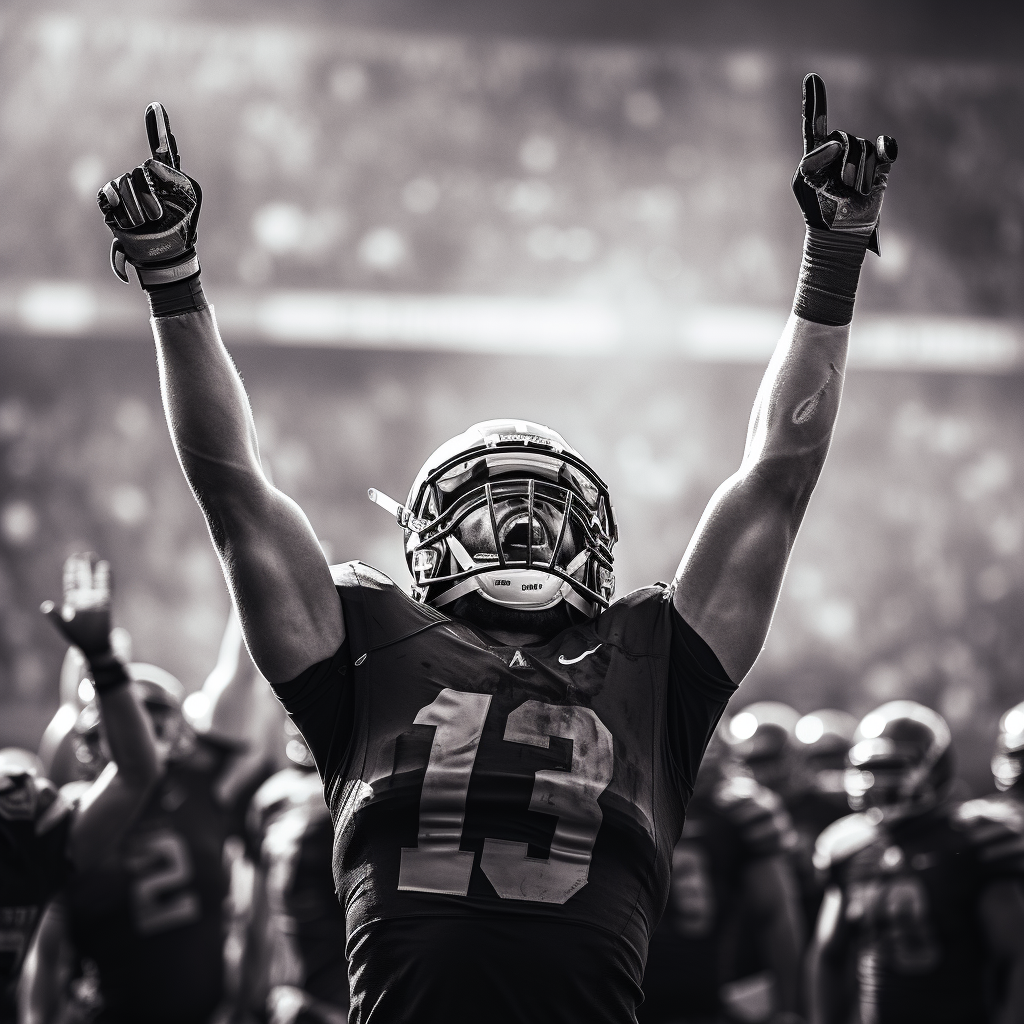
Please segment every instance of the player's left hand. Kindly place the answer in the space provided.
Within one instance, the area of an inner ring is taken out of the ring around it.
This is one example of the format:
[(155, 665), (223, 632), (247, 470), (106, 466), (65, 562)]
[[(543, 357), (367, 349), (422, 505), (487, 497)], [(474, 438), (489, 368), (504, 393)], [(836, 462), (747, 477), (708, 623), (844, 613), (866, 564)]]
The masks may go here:
[(96, 559), (93, 554), (73, 554), (65, 561), (63, 576), (63, 605), (59, 610), (52, 601), (45, 601), (40, 608), (67, 641), (81, 649), (88, 659), (110, 653), (111, 611), (110, 569), (108, 562)]
[(792, 186), (808, 227), (865, 236), (869, 250), (879, 253), (877, 227), (889, 170), (897, 157), (898, 147), (894, 138), (880, 134), (874, 142), (839, 131), (828, 132), (826, 94), (823, 80), (813, 72), (804, 77), (802, 110), (804, 153), (793, 179)]

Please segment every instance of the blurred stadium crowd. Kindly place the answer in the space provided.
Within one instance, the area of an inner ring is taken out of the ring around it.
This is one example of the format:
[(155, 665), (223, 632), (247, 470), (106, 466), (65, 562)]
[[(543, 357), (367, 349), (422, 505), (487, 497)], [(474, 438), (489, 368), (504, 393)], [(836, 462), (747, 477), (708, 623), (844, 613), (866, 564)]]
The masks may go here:
[[(758, 370), (742, 362), (683, 362), (658, 348), (665, 312), (721, 302), (741, 310), (782, 307), (793, 284), (801, 226), (787, 189), (797, 132), (790, 87), (811, 57), (458, 39), (272, 25), (178, 27), (156, 20), (19, 13), (2, 18), (0, 291), (5, 371), (0, 386), (0, 690), (5, 708), (0, 739), (33, 742), (54, 707), (58, 655), (34, 611), (64, 553), (88, 546), (133, 569), (120, 583), (125, 619), (141, 652), (197, 688), (214, 649), (227, 601), (203, 529), (165, 439), (148, 348), (132, 309), (128, 334), (44, 321), (10, 305), (24, 287), (53, 281), (87, 290), (97, 304), (142, 302), (112, 281), (93, 205), (96, 185), (135, 153), (142, 133), (139, 79), (171, 109), (186, 161), (207, 189), (202, 241), (210, 295), (242, 296), (299, 288), (326, 293), (615, 297), (636, 329), (628, 353), (574, 358), (250, 346), (244, 330), (225, 329), (253, 396), (264, 454), (281, 485), (298, 499), (337, 559), (358, 556), (403, 579), (398, 540), (362, 496), (370, 484), (400, 494), (427, 450), (471, 421), (506, 410), (562, 429), (609, 479), (623, 526), (619, 592), (669, 575), (713, 487), (735, 466)], [(768, 646), (745, 689), (807, 710), (824, 702), (859, 713), (880, 700), (911, 695), (942, 709), (963, 744), (962, 773), (976, 789), (986, 784), (986, 750), (1000, 710), (1018, 694), (1024, 657), (1019, 628), (1024, 567), (1018, 376), (852, 371), (830, 464), (797, 549)], [(1023, 167), (1019, 136), (999, 129), (1020, 119), (1024, 82), (1017, 67), (813, 57), (853, 126), (885, 122), (900, 136), (907, 180), (886, 205), (882, 261), (868, 261), (858, 314), (936, 313), (1009, 318), (1021, 315)]]
[[(1015, 326), (1024, 312), (1024, 140), (1011, 126), (1024, 117), (1024, 73), (1019, 66), (607, 45), (557, 45), (266, 24), (226, 25), (0, 10), (0, 746), (36, 747), (57, 784), (90, 781), (103, 764), (84, 666), (60, 647), (37, 611), (70, 551), (99, 550), (115, 564), (118, 613), (164, 740), (179, 743), (181, 769), (160, 792), (166, 829), (182, 829), (201, 902), (172, 902), (217, 976), (204, 996), (211, 1009), (233, 992), (269, 1021), (339, 1020), (342, 981), (316, 959), (317, 942), (337, 945), (340, 921), (316, 916), (330, 901), (330, 830), (307, 749), (285, 724), (241, 646), (216, 558), (166, 436), (139, 295), (118, 292), (104, 259), (108, 240), (94, 206), (97, 187), (139, 153), (144, 103), (157, 97), (170, 109), (185, 163), (207, 191), (201, 243), (209, 296), (225, 295), (225, 334), (253, 402), (264, 465), (308, 514), (331, 562), (360, 558), (403, 582), (407, 575), (397, 529), (365, 499), (369, 485), (401, 496), (427, 452), (471, 422), (503, 414), (552, 423), (609, 481), (623, 535), (615, 562), (620, 594), (671, 574), (712, 491), (736, 466), (761, 368), (733, 354), (683, 362), (672, 349), (678, 322), (712, 307), (774, 316), (791, 298), (803, 228), (788, 189), (799, 140), (793, 85), (812, 63), (853, 131), (880, 123), (900, 139), (902, 187), (886, 201), (881, 260), (867, 262), (857, 315), (981, 318)], [(812, 929), (823, 890), (814, 841), (849, 808), (843, 781), (856, 720), (887, 701), (912, 700), (942, 713), (958, 757), (943, 784), (959, 802), (991, 793), (994, 744), (1024, 725), (1004, 714), (1024, 697), (1024, 410), (1019, 373), (932, 372), (851, 370), (833, 450), (795, 551), (768, 643), (712, 748), (677, 857), (670, 909), (650, 962), (684, 953), (703, 966), (708, 1019), (765, 1020), (784, 980), (751, 915), (747, 870), (771, 860), (792, 881), (801, 944)], [(301, 296), (324, 295), (503, 297), (613, 303), (631, 329), (628, 351), (547, 355), (312, 346), (258, 343), (243, 312), (263, 295)], [(80, 888), (40, 934), (38, 993), (62, 996), (47, 1012), (85, 1021), (98, 1012), (105, 949), (88, 948), (89, 892)], [(176, 795), (192, 787), (208, 804), (200, 823), (175, 823)], [(298, 894), (310, 916), (281, 901), (297, 864), (309, 872)], [(672, 987), (649, 1000), (649, 1021), (680, 998)], [(227, 727), (217, 717), (240, 694), (248, 710)], [(261, 740), (241, 753), (240, 735)]]

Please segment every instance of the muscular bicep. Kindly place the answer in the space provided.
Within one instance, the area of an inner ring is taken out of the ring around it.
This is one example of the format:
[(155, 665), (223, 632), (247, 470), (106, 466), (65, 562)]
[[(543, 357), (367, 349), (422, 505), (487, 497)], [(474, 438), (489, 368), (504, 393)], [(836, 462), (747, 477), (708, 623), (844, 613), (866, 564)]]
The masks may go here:
[(341, 607), (315, 533), (298, 505), (268, 482), (261, 467), (254, 422), (242, 381), (222, 342), (211, 310), (154, 320), (165, 412), (178, 459), (206, 518), (238, 610), (248, 648), (257, 666), (271, 682), (287, 681), (333, 653), (345, 638)]
[(677, 611), (686, 619), (714, 651), (731, 679), (738, 684), (746, 675), (764, 644), (803, 511), (788, 494), (774, 489), (762, 473), (740, 471), (724, 483), (712, 498), (677, 572), (674, 601)]
[(334, 653), (346, 637), (341, 606), (327, 562), (306, 516), (294, 501), (264, 482), (253, 487), (251, 497), (220, 508), (223, 531), (220, 545), (224, 570), (238, 611), (248, 649), (257, 667), (270, 682), (286, 682)]

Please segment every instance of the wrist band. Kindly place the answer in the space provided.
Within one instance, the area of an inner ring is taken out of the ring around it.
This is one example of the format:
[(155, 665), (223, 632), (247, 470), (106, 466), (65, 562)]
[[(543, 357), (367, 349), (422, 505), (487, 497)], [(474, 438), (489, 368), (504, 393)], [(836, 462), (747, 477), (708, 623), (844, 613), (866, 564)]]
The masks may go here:
[(94, 685), (97, 693), (103, 693), (129, 682), (130, 678), (123, 664), (112, 652), (89, 657), (88, 662)]
[(207, 308), (207, 304), (198, 273), (186, 280), (157, 286), (147, 290), (152, 316), (157, 319), (174, 316)]
[(869, 238), (845, 232), (825, 231), (809, 227), (806, 234), (802, 262), (793, 309), (795, 314), (805, 320), (832, 326), (846, 326), (852, 321), (855, 300), (859, 277)]

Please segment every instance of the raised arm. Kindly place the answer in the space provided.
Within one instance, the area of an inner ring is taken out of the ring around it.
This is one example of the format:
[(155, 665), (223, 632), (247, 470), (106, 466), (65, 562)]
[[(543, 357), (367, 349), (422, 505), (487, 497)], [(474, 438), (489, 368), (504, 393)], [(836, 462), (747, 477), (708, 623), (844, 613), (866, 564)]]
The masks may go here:
[(807, 224), (802, 268), (792, 312), (760, 386), (753, 408), (741, 467), (713, 495), (675, 575), (675, 607), (712, 648), (732, 680), (737, 683), (746, 675), (764, 644), (795, 538), (830, 445), (842, 391), (850, 324), (861, 263), (868, 248), (878, 251), (877, 224), (889, 168), (896, 155), (896, 141), (881, 135), (875, 143), (828, 130), (824, 84), (816, 74), (805, 77), (803, 111), (804, 155), (792, 184)]
[(46, 601), (42, 609), (64, 638), (79, 648), (87, 660), (96, 691), (104, 732), (112, 754), (112, 763), (80, 799), (69, 836), (69, 857), (80, 869), (96, 862), (114, 847), (148, 797), (162, 770), (150, 721), (130, 686), (127, 671), (110, 647), (110, 566), (87, 555), (70, 555), (64, 566), (64, 597), (61, 609)]
[(115, 237), (111, 257), (115, 273), (127, 282), (126, 264), (132, 264), (150, 300), (165, 411), (178, 459), (204, 514), (238, 611), (247, 644), (257, 666), (271, 682), (284, 682), (337, 651), (345, 636), (340, 604), (325, 559), (310, 524), (297, 504), (270, 484), (262, 472), (252, 414), (242, 382), (224, 346), (200, 283), (195, 243), (202, 192), (197, 183), (182, 172), (175, 142), (161, 104), (150, 104), (145, 117), (153, 158), (103, 187), (97, 200)]

